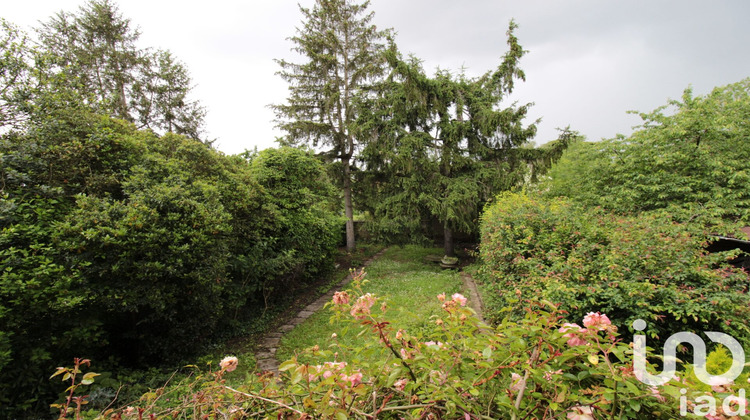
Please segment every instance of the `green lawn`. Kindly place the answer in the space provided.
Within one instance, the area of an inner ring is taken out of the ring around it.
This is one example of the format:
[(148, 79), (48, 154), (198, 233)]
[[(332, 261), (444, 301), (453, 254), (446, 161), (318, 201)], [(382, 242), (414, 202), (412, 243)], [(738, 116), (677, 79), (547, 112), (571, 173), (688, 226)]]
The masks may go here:
[[(394, 329), (403, 328), (411, 334), (416, 333), (428, 324), (432, 315), (439, 314), (442, 310), (436, 296), (441, 293), (451, 294), (460, 291), (462, 284), (457, 272), (452, 270), (442, 270), (437, 264), (425, 262), (424, 257), (430, 254), (441, 254), (442, 250), (414, 246), (394, 247), (388, 249), (386, 253), (368, 267), (364, 291), (388, 298), (388, 317)], [(318, 312), (283, 337), (276, 355), (280, 361), (287, 360), (301, 350), (317, 345), (322, 349), (329, 348), (334, 351), (340, 351), (335, 342), (354, 349), (354, 354), (341, 355), (351, 362), (359, 360), (358, 343), (363, 341), (358, 337), (363, 331), (363, 327), (355, 326), (347, 328), (348, 322), (330, 323), (332, 311), (325, 309)], [(300, 360), (312, 363), (329, 360), (317, 360), (309, 354), (299, 355)], [(332, 339), (332, 333), (337, 333), (337, 339)]]

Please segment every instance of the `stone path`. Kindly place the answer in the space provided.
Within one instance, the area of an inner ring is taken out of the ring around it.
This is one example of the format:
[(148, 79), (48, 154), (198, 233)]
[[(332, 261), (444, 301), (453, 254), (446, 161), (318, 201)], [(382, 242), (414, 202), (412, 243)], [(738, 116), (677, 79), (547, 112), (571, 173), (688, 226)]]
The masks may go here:
[[(275, 356), (282, 336), (303, 322), (318, 310), (322, 309), (324, 305), (332, 299), (334, 293), (340, 290), (351, 281), (351, 275), (348, 275), (328, 292), (301, 310), (295, 317), (277, 330), (266, 334), (262, 339), (259, 347), (255, 354), (257, 365), (257, 370), (263, 372), (263, 371), (278, 372), (279, 363)], [(374, 260), (382, 255), (388, 248), (384, 248), (369, 259), (362, 265), (366, 267)]]
[(469, 306), (474, 310), (480, 320), (484, 322), (483, 314), (483, 310), (481, 298), (478, 292), (477, 286), (473, 278), (467, 273), (462, 271), (460, 274), (460, 276), (464, 284), (464, 288), (467, 290), (469, 302)]

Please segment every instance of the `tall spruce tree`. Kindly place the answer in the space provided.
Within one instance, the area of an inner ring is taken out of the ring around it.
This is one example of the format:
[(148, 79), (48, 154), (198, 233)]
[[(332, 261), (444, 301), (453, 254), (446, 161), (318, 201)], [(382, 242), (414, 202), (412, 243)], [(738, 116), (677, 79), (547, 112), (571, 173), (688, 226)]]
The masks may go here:
[(342, 166), (340, 172), (346, 218), (346, 248), (351, 252), (355, 247), (352, 194), (352, 167), (357, 149), (365, 134), (357, 123), (362, 110), (360, 105), (370, 91), (367, 87), (383, 74), (385, 62), (381, 54), (390, 35), (390, 30), (379, 30), (372, 22), (373, 12), (366, 13), (369, 1), (358, 4), (348, 0), (317, 0), (312, 9), (299, 7), (305, 19), (296, 36), (289, 38), (295, 45), (293, 49), (307, 60), (302, 63), (295, 63), (284, 60), (276, 60), (282, 69), (278, 74), (289, 83), (289, 96), (286, 104), (274, 105), (278, 126), (287, 132), (285, 142), (292, 145), (303, 143), (325, 148), (323, 154), (333, 160), (338, 160)]
[(29, 39), (21, 29), (0, 17), (0, 130), (8, 128), (18, 128), (27, 119), (27, 113), (24, 109), (24, 103), (30, 94), (33, 86), (32, 69), (32, 50)]
[(470, 233), (476, 230), (478, 214), (483, 204), (499, 192), (521, 184), (528, 174), (530, 163), (541, 163), (553, 152), (559, 156), (559, 148), (549, 147), (546, 151), (524, 147), (536, 133), (536, 123), (523, 125), (530, 104), (501, 108), (502, 102), (512, 93), (516, 79), (526, 79), (518, 63), (525, 53), (514, 34), (516, 24), (511, 21), (507, 34), (509, 49), (496, 69), (474, 79), (441, 70), (432, 78), (426, 76), (419, 60), (413, 57), (405, 59), (393, 48), (387, 55), (392, 72), (381, 86), (379, 99), (370, 103), (371, 113), (363, 115), (366, 125), (375, 134), (361, 155), (367, 169), (362, 174), (370, 188), (370, 207), (375, 216), (377, 229), (383, 237), (404, 241), (420, 239), (429, 224), (436, 219), (442, 226), (445, 255), (454, 256), (454, 232)]
[(193, 86), (186, 67), (166, 51), (142, 49), (137, 46), (140, 32), (132, 27), (130, 20), (122, 16), (114, 2), (110, 0), (90, 0), (76, 13), (60, 12), (38, 29), (42, 49), (51, 63), (47, 70), (55, 75), (55, 80), (65, 82), (64, 88), (76, 91), (96, 112), (133, 122), (141, 129), (148, 128), (158, 132), (173, 132), (198, 139), (201, 134), (206, 110), (198, 101), (189, 100), (187, 96)]

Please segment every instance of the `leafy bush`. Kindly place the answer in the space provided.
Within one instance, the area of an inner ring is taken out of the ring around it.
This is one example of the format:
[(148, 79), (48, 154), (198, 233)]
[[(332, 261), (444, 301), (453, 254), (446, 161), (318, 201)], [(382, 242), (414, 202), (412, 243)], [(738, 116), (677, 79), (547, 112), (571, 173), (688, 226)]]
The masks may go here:
[[(593, 143), (574, 143), (551, 170), (549, 180), (542, 185), (548, 196), (564, 196), (589, 206), (600, 206), (619, 214), (668, 209), (677, 220), (713, 224), (729, 220), (750, 224), (750, 174), (747, 163), (750, 158), (750, 127), (747, 123), (750, 112), (750, 79), (716, 88), (708, 95), (695, 97), (688, 88), (680, 100), (674, 100), (650, 113), (640, 113), (644, 125), (630, 136)], [(732, 231), (718, 232), (727, 235)]]
[(265, 192), (263, 210), (269, 215), (260, 228), (267, 246), (271, 247), (276, 255), (268, 255), (263, 268), (268, 274), (281, 273), (294, 276), (298, 282), (308, 280), (313, 276), (324, 274), (333, 267), (333, 255), (339, 238), (338, 233), (344, 218), (336, 217), (338, 207), (337, 192), (328, 179), (323, 164), (309, 152), (289, 147), (285, 147), (278, 149), (268, 149), (250, 157), (250, 173)]
[(611, 215), (598, 208), (583, 208), (564, 199), (544, 199), (521, 193), (500, 195), (482, 217), (481, 273), (486, 293), (489, 316), (494, 321), (501, 320), (503, 307), (512, 306), (520, 317), (524, 307), (512, 304), (520, 297), (524, 299), (536, 297), (558, 303), (573, 318), (579, 318), (592, 311), (606, 312), (617, 325), (629, 326), (636, 319), (647, 320), (651, 337), (664, 339), (678, 331), (723, 331), (750, 345), (750, 331), (746, 325), (750, 304), (747, 294), (748, 280), (747, 274), (726, 264), (727, 254), (707, 254), (705, 250), (708, 235), (699, 226), (677, 223), (668, 215), (661, 213), (641, 214), (638, 218)]
[(46, 372), (82, 352), (92, 359), (133, 366), (152, 366), (184, 357), (220, 336), (225, 337), (248, 317), (257, 317), (275, 297), (288, 294), (304, 282), (331, 269), (338, 230), (334, 208), (329, 205), (332, 190), (320, 163), (308, 152), (292, 149), (262, 152), (251, 161), (222, 154), (197, 141), (173, 134), (161, 136), (135, 129), (128, 123), (85, 113), (61, 113), (45, 123), (31, 123), (26, 131), (3, 134), (0, 141), (0, 172), (3, 178), (0, 212), (0, 413), (12, 415), (46, 408), (51, 392)]

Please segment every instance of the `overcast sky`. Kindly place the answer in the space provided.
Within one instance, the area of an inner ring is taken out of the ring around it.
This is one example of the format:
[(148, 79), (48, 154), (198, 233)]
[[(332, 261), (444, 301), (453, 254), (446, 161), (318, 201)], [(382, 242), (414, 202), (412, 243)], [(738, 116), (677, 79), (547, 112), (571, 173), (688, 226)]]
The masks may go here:
[[(680, 0), (631, 0), (627, 1), (573, 0), (372, 0), (370, 9), (375, 12), (374, 23), (380, 28), (394, 28), (399, 49), (421, 58), (430, 74), (437, 67), (456, 71), (465, 66), (469, 75), (478, 75), (497, 66), (506, 49), (506, 30), (511, 17), (520, 25), (516, 35), (528, 53), (521, 62), (528, 81), (518, 84), (513, 100), (535, 103), (529, 120), (542, 118), (536, 141), (537, 145), (557, 137), (556, 127), (570, 126), (593, 141), (631, 132), (631, 127), (639, 123), (639, 117), (625, 113), (629, 110), (648, 111), (679, 97), (689, 84), (697, 94), (708, 93), (712, 88), (750, 77), (750, 2), (745, 0), (717, 1)], [(303, 19), (295, 0), (199, 1), (119, 0), (120, 12), (142, 31), (141, 46), (171, 50), (190, 70), (196, 86), (193, 95), (208, 108), (207, 129), (220, 151), (237, 154), (245, 149), (273, 147), (275, 137), (283, 134), (273, 128), (273, 113), (265, 105), (285, 102), (288, 86), (274, 73), (279, 69), (272, 59), (291, 57), (289, 38)], [(0, 16), (28, 30), (60, 10), (77, 11), (83, 0), (28, 0), (4, 2)], [(313, 0), (300, 0), (302, 6), (312, 6)]]

